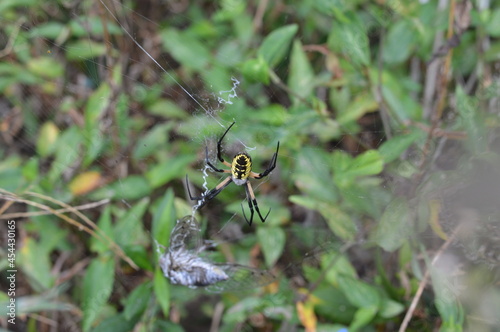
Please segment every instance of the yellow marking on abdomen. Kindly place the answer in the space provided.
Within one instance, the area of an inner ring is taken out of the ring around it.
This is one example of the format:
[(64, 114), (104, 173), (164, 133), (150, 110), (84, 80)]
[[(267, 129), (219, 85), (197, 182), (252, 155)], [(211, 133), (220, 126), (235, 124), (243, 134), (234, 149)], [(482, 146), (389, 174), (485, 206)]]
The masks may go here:
[(251, 159), (249, 155), (245, 153), (238, 153), (233, 159), (231, 165), (231, 173), (233, 178), (242, 180), (248, 178), (250, 174), (251, 170), (252, 163)]

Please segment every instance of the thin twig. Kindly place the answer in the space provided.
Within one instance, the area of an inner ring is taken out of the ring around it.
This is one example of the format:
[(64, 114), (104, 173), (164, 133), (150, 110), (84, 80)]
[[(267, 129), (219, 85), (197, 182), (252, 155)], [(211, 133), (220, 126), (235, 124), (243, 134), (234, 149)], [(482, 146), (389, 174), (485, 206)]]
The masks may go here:
[(406, 330), (415, 310), (421, 296), (427, 284), (430, 274), (431, 267), (434, 265), (442, 254), (448, 247), (457, 235), (461, 227), (460, 228), (460, 224), (443, 244), (438, 251), (432, 260), (431, 265), (426, 271), (420, 283), (416, 293), (407, 312), (406, 313), (402, 323), (399, 329), (399, 332), (404, 332)]
[[(2, 209), (0, 209), (0, 220), (5, 219), (27, 218), (39, 216), (52, 214), (51, 212), (47, 211), (22, 212), (6, 214), (2, 214)], [(78, 206), (72, 207), (76, 210), (84, 210), (94, 208), (98, 206), (103, 205), (109, 203), (110, 199), (104, 199), (99, 201)], [(55, 210), (56, 212), (63, 213), (73, 211), (72, 209), (66, 208)], [(13, 204), (13, 201), (7, 201), (12, 204)]]

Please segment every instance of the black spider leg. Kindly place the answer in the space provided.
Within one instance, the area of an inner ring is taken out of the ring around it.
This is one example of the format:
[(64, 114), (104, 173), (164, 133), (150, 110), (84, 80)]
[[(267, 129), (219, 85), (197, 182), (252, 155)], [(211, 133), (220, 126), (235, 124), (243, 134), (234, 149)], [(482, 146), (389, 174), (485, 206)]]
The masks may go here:
[(219, 140), (217, 144), (217, 156), (220, 161), (224, 163), (225, 162), (223, 158), (222, 157), (221, 152), (221, 148), (222, 142), (224, 138), (228, 132), (235, 123), (236, 122), (233, 122), (224, 133), (220, 139)]
[(250, 182), (247, 182), (245, 186), (247, 201), (249, 206), (250, 212), (250, 220), (247, 218), (242, 205), (242, 211), (245, 219), (249, 225), (250, 226), (252, 225), (254, 213), (254, 206), (262, 222), (265, 222), (267, 218), (271, 211), (271, 209), (269, 209), (269, 210), (265, 217), (262, 217), (261, 213), (258, 206), (257, 201), (254, 195)]
[(266, 176), (272, 171), (274, 170), (276, 166), (277, 158), (279, 150), (279, 142), (278, 140), (276, 152), (274, 153), (270, 163), (268, 167), (264, 172), (257, 175), (258, 176), (252, 176), (256, 179), (260, 179)]
[(209, 167), (216, 172), (223, 173), (231, 173), (229, 172), (231, 171), (227, 170), (220, 169), (216, 167), (209, 161), (208, 152), (208, 147), (206, 147), (206, 162)]
[(216, 188), (211, 189), (207, 194), (199, 196), (192, 196), (189, 186), (188, 177), (186, 174), (186, 183), (188, 191), (188, 194), (191, 200), (196, 200), (199, 202), (198, 209), (202, 208), (207, 202), (215, 197), (228, 185), (232, 182), (232, 180), (231, 176), (229, 176), (215, 187)]

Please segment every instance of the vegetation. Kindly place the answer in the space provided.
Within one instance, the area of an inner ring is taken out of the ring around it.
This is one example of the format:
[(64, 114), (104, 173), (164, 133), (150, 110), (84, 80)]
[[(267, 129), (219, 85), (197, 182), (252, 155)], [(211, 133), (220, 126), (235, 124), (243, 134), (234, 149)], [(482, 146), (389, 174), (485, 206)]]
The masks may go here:
[[(8, 270), (15, 268), (16, 325), (9, 323), (9, 311), (0, 313), (1, 328), (22, 331), (65, 330), (102, 331), (284, 331), (297, 329), (308, 331), (491, 331), (499, 328), (500, 206), (499, 66), (500, 52), (500, 2), (442, 1), (244, 1), (238, 0), (212, 1), (2, 0), (0, 6), (0, 169), (1, 284), (0, 303), (5, 308), (10, 300)], [(267, 221), (246, 224), (241, 207), (247, 208), (243, 186), (230, 185), (194, 215), (202, 224), (204, 237), (221, 243), (209, 254), (216, 261), (237, 263), (272, 272), (274, 282), (256, 287), (251, 279), (236, 280), (238, 287), (217, 293), (170, 284), (159, 266), (156, 241), (166, 247), (176, 220), (193, 213), (185, 182), (186, 172), (195, 196), (223, 179), (205, 168), (205, 146), (211, 162), (216, 163), (216, 141), (234, 120), (236, 124), (225, 138), (223, 152), (225, 160), (244, 150), (252, 156), (255, 172), (264, 171), (280, 141), (277, 167), (266, 179), (251, 180), (263, 214), (272, 208)], [(8, 234), (15, 234), (15, 261), (9, 254)], [(9, 233), (9, 220), (15, 220), (15, 230)]]

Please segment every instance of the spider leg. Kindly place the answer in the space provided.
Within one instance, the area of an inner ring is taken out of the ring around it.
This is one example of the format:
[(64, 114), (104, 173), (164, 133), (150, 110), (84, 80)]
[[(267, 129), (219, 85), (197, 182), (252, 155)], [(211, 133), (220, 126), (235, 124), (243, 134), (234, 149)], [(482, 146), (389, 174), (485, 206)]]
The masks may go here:
[(254, 194), (253, 189), (250, 183), (251, 182), (247, 182), (245, 187), (247, 196), (247, 199), (249, 206), (251, 214), (250, 216), (250, 220), (247, 219), (243, 209), (243, 212), (245, 219), (249, 225), (251, 225), (253, 220), (254, 211), (253, 207), (256, 210), (262, 222), (265, 222), (267, 218), (271, 211), (271, 209), (269, 209), (269, 210), (265, 217), (262, 217), (262, 215), (258, 206), (258, 204)]
[(236, 122), (233, 122), (224, 133), (222, 136), (219, 140), (217, 144), (217, 156), (220, 161), (227, 165), (223, 158), (222, 159), (221, 150), (221, 145), (223, 140), (227, 133), (235, 123)]
[(272, 171), (273, 171), (276, 166), (276, 163), (279, 150), (279, 142), (278, 140), (276, 152), (274, 153), (270, 163), (267, 169), (263, 172), (259, 174), (253, 172), (252, 171), (250, 175), (252, 178), (259, 179), (260, 179), (266, 176)]
[[(221, 182), (214, 188), (210, 190), (207, 194), (197, 197), (193, 197), (190, 192), (189, 188), (189, 184), (187, 185), (188, 189), (188, 192), (191, 200), (196, 200), (199, 202), (198, 209), (202, 207), (210, 200), (214, 198), (228, 185), (232, 182), (232, 180), (231, 176), (229, 176)], [(186, 181), (188, 181), (187, 176), (186, 177)]]
[[(226, 170), (220, 169), (216, 167), (209, 161), (208, 152), (208, 147), (206, 147), (206, 162), (209, 167), (216, 172), (223, 173), (230, 173), (230, 170)], [(227, 163), (223, 161), (225, 165)], [(229, 165), (230, 167), (230, 164)]]

